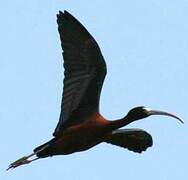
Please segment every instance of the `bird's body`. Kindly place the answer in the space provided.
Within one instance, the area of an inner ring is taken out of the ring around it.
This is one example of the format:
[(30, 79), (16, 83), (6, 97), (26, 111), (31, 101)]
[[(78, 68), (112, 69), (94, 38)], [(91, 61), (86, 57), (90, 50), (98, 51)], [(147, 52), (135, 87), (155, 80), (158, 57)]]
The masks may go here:
[[(38, 153), (38, 157), (43, 157), (51, 155), (51, 156), (56, 155), (63, 155), (86, 150), (104, 141), (111, 134), (112, 130), (111, 131), (108, 125), (110, 125), (109, 121), (105, 120), (102, 116), (96, 113), (95, 112), (92, 116), (87, 119), (88, 120), (84, 122), (81, 124), (77, 124), (79, 125), (72, 126), (65, 130), (62, 135), (57, 138), (52, 139), (52, 141), (50, 141), (50, 147)], [(37, 148), (35, 151), (39, 150)]]
[[(113, 136), (113, 132), (117, 129), (124, 126), (131, 122), (127, 119), (122, 119), (114, 121), (110, 121), (101, 116), (99, 113), (93, 113), (89, 118), (88, 116), (87, 120), (80, 124), (72, 126), (68, 128), (59, 136), (54, 138), (48, 142), (47, 143), (49, 147), (43, 149), (45, 150), (40, 151), (41, 148), (47, 144), (45, 143), (44, 145), (38, 147), (34, 150), (39, 158), (41, 158), (56, 155), (64, 155), (73, 153), (86, 150), (100, 143), (104, 142), (108, 142)], [(146, 149), (148, 147), (144, 147), (139, 149), (138, 152), (140, 152)], [(152, 139), (151, 137), (149, 144), (152, 145)]]
[[(166, 112), (149, 109), (142, 106), (134, 108), (128, 112), (127, 116), (115, 121), (110, 121), (106, 119), (100, 114), (99, 107), (99, 100), (102, 87), (107, 71), (106, 64), (99, 47), (96, 41), (79, 21), (66, 11), (58, 13), (57, 17), (58, 29), (60, 36), (63, 51), (64, 65), (64, 83), (63, 94), (60, 117), (56, 128), (53, 134), (54, 137), (48, 142), (34, 149), (34, 153), (28, 156), (26, 156), (10, 164), (8, 169), (32, 162), (34, 160), (56, 155), (64, 155), (87, 150), (100, 143), (104, 142), (126, 148), (132, 151), (140, 153), (148, 148), (152, 146), (153, 141), (151, 135), (142, 129), (118, 129), (132, 122), (153, 115), (164, 115), (173, 117), (182, 122), (181, 119), (174, 115)], [(30, 161), (29, 159), (29, 158), (34, 155), (38, 157)]]

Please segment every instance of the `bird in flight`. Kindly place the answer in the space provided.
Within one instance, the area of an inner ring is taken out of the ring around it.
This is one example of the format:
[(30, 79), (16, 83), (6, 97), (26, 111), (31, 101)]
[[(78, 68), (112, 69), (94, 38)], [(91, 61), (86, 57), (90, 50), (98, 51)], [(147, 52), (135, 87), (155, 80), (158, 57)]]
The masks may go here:
[(183, 120), (172, 114), (163, 111), (155, 110), (142, 106), (136, 107), (130, 110), (125, 117), (114, 121), (110, 121), (106, 119), (100, 114), (99, 107), (99, 101), (102, 87), (107, 71), (106, 64), (99, 47), (96, 41), (81, 23), (67, 11), (61, 12), (61, 10), (57, 16), (58, 29), (60, 36), (64, 62), (64, 83), (60, 115), (58, 124), (53, 134), (53, 138), (46, 143), (34, 149), (32, 154), (28, 156), (25, 156), (10, 164), (7, 170), (9, 169), (13, 169), (21, 165), (26, 164), (38, 159), (56, 155), (64, 155), (87, 150), (98, 144), (104, 142), (121, 147), (122, 147), (134, 152), (140, 153), (153, 145), (152, 136), (147, 132), (141, 129), (119, 129), (133, 122), (147, 117), (151, 115), (161, 115), (173, 117), (183, 123)]

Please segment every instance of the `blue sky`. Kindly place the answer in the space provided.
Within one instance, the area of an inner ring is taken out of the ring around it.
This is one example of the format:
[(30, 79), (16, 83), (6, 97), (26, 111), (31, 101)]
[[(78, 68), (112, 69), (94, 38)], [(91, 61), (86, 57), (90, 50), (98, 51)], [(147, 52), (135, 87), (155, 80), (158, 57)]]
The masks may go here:
[[(0, 33), (0, 46), (1, 50), (0, 57), (0, 82), (1, 86), (0, 95), (0, 113), (1, 125), (0, 138), (1, 142), (0, 159), (0, 179), (6, 180), (35, 179), (57, 179), (84, 180), (88, 179), (95, 180), (106, 179), (110, 180), (114, 179), (175, 180), (179, 179), (184, 180), (188, 177), (187, 167), (188, 137), (187, 125), (188, 115), (188, 85), (187, 81), (188, 75), (188, 24), (187, 20), (188, 14), (188, 2), (184, 0), (157, 0), (110, 1), (106, 2), (99, 0), (89, 2), (85, 0), (69, 0), (64, 1), (34, 0), (30, 1), (18, 0), (5, 0), (0, 2), (0, 20), (1, 24)], [(63, 70), (60, 42), (56, 22), (56, 13), (60, 10), (67, 10), (80, 20), (95, 38), (99, 44), (107, 63), (108, 73), (103, 88), (101, 100), (101, 112), (107, 119), (114, 119), (122, 117), (134, 106), (142, 105), (175, 113), (182, 117), (185, 121), (183, 125), (170, 118), (157, 116), (133, 123), (129, 127), (143, 128), (153, 135), (154, 145), (141, 155), (111, 145), (101, 144), (86, 152), (43, 159), (9, 172), (4, 172), (9, 163), (24, 155), (30, 154), (35, 147), (49, 140), (56, 125), (59, 117), (62, 90)]]

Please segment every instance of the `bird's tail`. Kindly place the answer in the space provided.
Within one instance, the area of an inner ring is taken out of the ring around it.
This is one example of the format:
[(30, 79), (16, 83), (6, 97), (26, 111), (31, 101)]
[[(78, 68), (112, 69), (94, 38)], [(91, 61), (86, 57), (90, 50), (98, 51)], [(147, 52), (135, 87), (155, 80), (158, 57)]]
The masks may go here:
[(56, 141), (54, 137), (53, 139), (42, 145), (41, 145), (34, 149), (34, 152), (38, 158), (44, 158), (50, 156), (52, 156), (52, 148), (51, 148), (54, 142)]
[(112, 132), (112, 133), (105, 142), (108, 143), (122, 147), (134, 152), (141, 153), (141, 152), (146, 150), (147, 148), (152, 146), (153, 143), (151, 135), (145, 131), (141, 129), (119, 129)]

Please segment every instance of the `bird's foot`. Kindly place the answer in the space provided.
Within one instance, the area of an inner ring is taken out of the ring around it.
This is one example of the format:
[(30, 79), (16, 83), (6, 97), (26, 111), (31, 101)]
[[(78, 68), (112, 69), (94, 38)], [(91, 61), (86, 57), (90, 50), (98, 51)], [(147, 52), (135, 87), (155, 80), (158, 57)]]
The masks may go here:
[(31, 160), (27, 159), (29, 158), (30, 158), (30, 157), (35, 155), (35, 153), (32, 154), (28, 156), (25, 156), (21, 158), (10, 164), (8, 168), (6, 169), (8, 172), (9, 169), (13, 169), (19, 166), (30, 163), (31, 162), (38, 159), (38, 157)]
[(9, 165), (8, 169), (6, 169), (8, 172), (9, 169), (13, 169), (21, 165), (27, 164), (31, 162), (31, 160), (29, 160), (28, 161), (27, 156), (25, 156), (17, 160)]
[[(48, 144), (46, 145), (42, 148), (35, 152), (27, 156), (25, 156), (21, 158), (10, 164), (6, 170), (8, 171), (9, 169), (13, 169), (19, 166), (26, 164), (31, 163), (31, 162), (36, 160), (40, 158), (38, 156), (37, 158), (37, 153), (41, 152), (42, 151), (49, 146)], [(36, 157), (32, 159), (28, 159), (34, 156), (36, 156)]]

